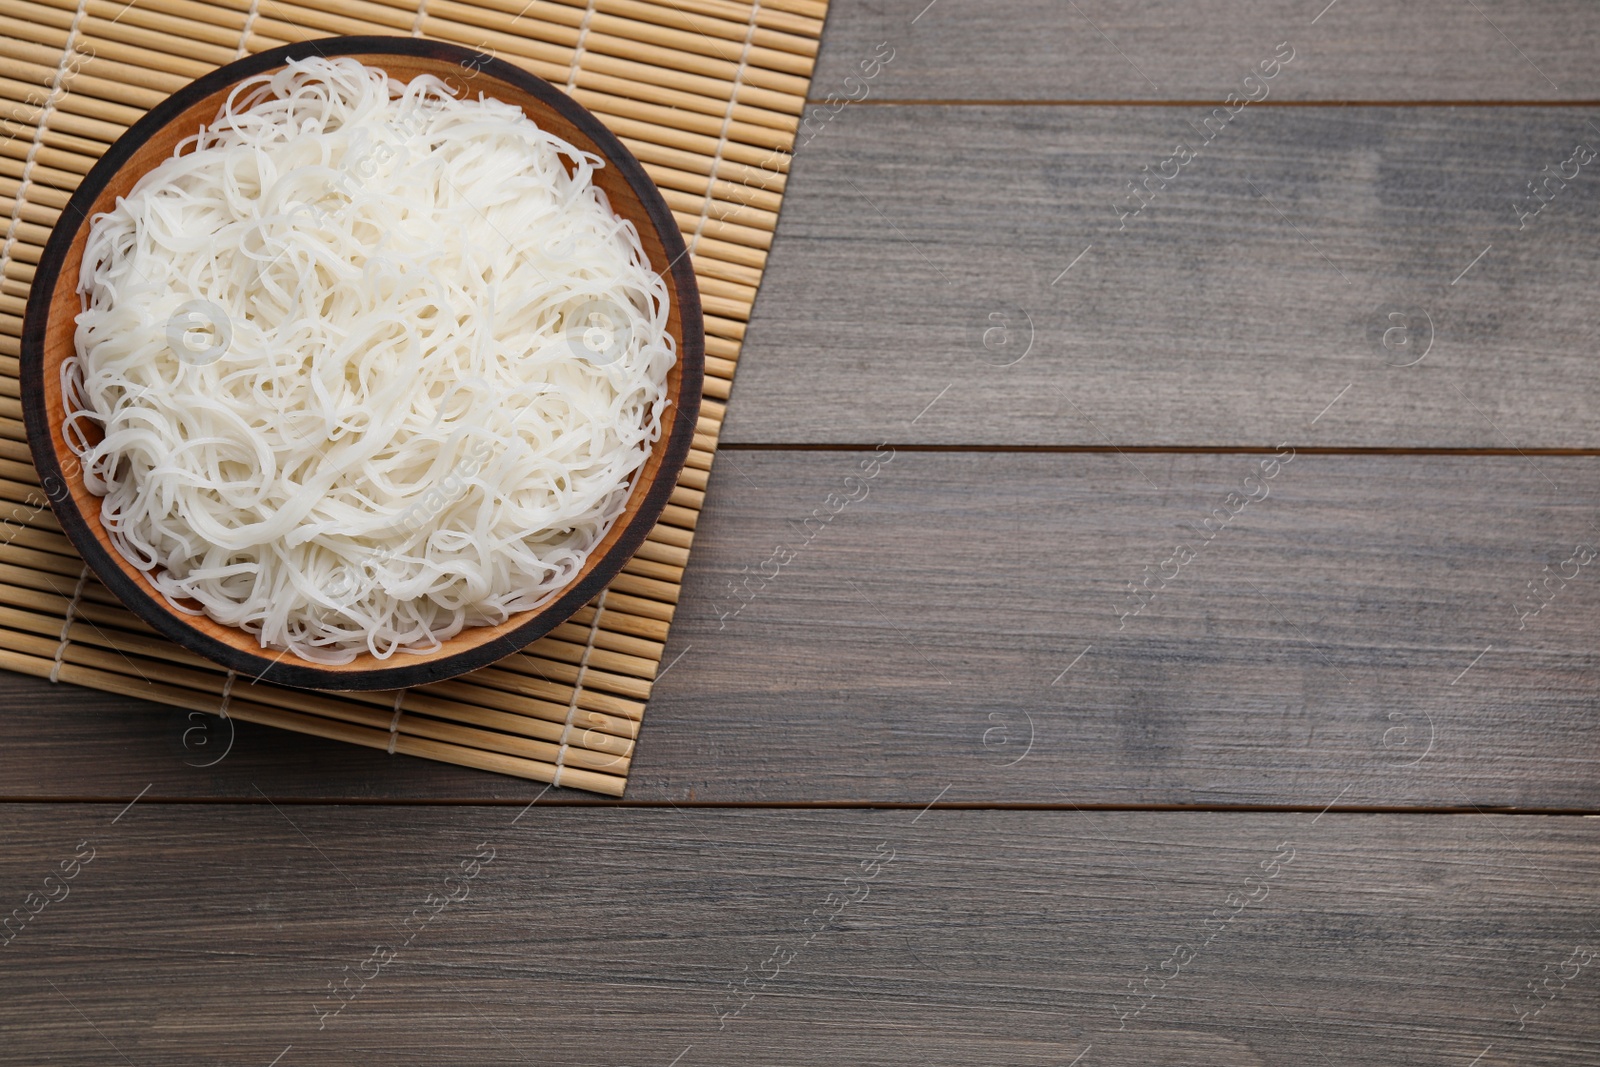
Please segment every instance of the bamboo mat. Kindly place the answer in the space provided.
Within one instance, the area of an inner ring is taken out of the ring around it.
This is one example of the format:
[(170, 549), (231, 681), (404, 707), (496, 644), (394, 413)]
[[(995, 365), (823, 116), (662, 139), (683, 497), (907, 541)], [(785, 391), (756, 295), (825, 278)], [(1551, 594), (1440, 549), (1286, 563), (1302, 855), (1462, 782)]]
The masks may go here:
[[(826, 8), (826, 0), (675, 0), (302, 0), (0, 0), (0, 210), (8, 217), (0, 265), (0, 668), (399, 753), (620, 796), (674, 611), (748, 315), (763, 270)], [(448, 41), (495, 54), (563, 87), (619, 135), (660, 187), (690, 246), (706, 314), (706, 395), (690, 458), (662, 520), (638, 555), (596, 600), (535, 644), (489, 668), (446, 682), (391, 693), (315, 693), (254, 683), (157, 637), (88, 574), (47, 507), (25, 443), (17, 376), (21, 317), (42, 245), (76, 184), (114, 139), (166, 95), (219, 65), (284, 43), (349, 34), (412, 35)]]

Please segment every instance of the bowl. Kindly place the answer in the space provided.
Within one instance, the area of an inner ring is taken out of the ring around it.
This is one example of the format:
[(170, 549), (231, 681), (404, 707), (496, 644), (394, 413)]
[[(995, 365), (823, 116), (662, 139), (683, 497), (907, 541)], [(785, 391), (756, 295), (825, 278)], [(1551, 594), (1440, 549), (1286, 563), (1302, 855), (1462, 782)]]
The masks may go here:
[[(389, 690), (429, 683), (468, 672), (518, 651), (563, 621), (599, 593), (643, 543), (667, 503), (692, 444), (700, 404), (704, 369), (704, 332), (698, 289), (681, 234), (663, 198), (636, 159), (590, 112), (550, 84), (509, 64), (466, 48), (439, 42), (374, 36), (328, 38), (287, 45), (226, 65), (181, 89), (144, 116), (110, 147), (69, 199), (44, 249), (27, 304), (21, 342), (20, 383), (28, 441), (45, 490), (64, 531), (91, 570), (132, 612), (167, 638), (249, 678), (314, 690)], [(81, 309), (77, 285), (90, 220), (132, 189), (137, 180), (172, 155), (178, 143), (212, 121), (237, 82), (312, 56), (350, 56), (403, 82), (431, 73), (475, 97), (482, 94), (519, 106), (540, 127), (606, 160), (594, 177), (618, 215), (632, 221), (653, 267), (667, 283), (671, 305), (669, 327), (678, 345), (660, 437), (633, 482), (626, 508), (571, 582), (538, 609), (521, 612), (499, 625), (469, 628), (425, 655), (397, 652), (385, 661), (365, 652), (343, 665), (316, 664), (261, 645), (253, 634), (175, 609), (142, 572), (117, 553), (99, 519), (100, 498), (87, 491), (76, 458), (62, 438), (61, 362), (74, 352), (75, 319)]]

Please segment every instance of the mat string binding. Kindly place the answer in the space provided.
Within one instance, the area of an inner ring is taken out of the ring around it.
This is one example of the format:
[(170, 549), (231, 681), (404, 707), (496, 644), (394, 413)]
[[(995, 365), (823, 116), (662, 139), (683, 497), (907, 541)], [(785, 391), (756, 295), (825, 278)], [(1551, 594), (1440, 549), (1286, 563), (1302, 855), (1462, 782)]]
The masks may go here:
[(422, 34), (422, 28), (427, 12), (427, 0), (420, 0), (411, 30), (411, 36), (419, 38)]
[(559, 741), (552, 786), (559, 786), (564, 768), (564, 761), (569, 747), (568, 741), (573, 725), (590, 657), (596, 642), (608, 590), (603, 590), (595, 603), (595, 612), (573, 686), (573, 692)]
[(251, 0), (241, 29), (240, 40), (236, 53), (235, 59), (243, 58), (247, 53), (247, 43), (259, 10), (260, 0)]
[(588, 0), (584, 14), (579, 26), (578, 38), (574, 47), (571, 69), (565, 88), (568, 95), (573, 92), (579, 72), (579, 67), (591, 21), (595, 11), (595, 0)]
[(228, 710), (231, 699), (231, 691), (237, 678), (237, 672), (231, 669), (227, 673), (221, 695), (217, 714), (224, 720), (228, 720)]
[(388, 754), (392, 756), (395, 752), (398, 733), (398, 726), (403, 713), (402, 704), (407, 691), (403, 689), (397, 691), (393, 706), (393, 714), (389, 728), (389, 740), (387, 748)]
[(87, 0), (78, 0), (73, 19), (69, 26), (61, 58), (58, 64), (45, 101), (41, 104), (34, 137), (24, 160), (3, 243), (0, 247), (0, 262), (9, 262), (12, 250), (16, 241), (21, 212), (25, 203), (33, 169), (49, 122), (61, 94), (71, 57), (75, 55), (75, 48), (80, 26), (85, 14)]
[(690, 255), (694, 254), (708, 218), (714, 196), (714, 187), (721, 161), (728, 139), (732, 119), (742, 81), (748, 67), (754, 35), (758, 27), (760, 0), (755, 0), (751, 8), (748, 27), (731, 87), (729, 99), (722, 123), (720, 135), (710, 168), (705, 199), (695, 231), (687, 250)]
[(53, 666), (49, 678), (50, 682), (55, 683), (59, 681), (59, 675), (63, 664), (64, 654), (70, 642), (69, 633), (89, 575), (89, 566), (84, 565), (65, 611), (58, 647), (55, 654)]

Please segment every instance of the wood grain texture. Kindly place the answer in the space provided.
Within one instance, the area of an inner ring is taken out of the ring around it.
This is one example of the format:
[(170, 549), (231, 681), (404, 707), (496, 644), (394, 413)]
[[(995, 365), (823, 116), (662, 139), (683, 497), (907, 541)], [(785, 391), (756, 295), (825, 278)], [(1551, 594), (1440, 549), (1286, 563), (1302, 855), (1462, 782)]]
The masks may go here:
[[(1207, 147), (1195, 131), (1210, 112), (1195, 108), (846, 107), (798, 156), (767, 279), (754, 309), (725, 443), (929, 442), (950, 444), (1151, 445), (1206, 446), (1300, 444), (1337, 447), (1600, 448), (1600, 379), (1593, 356), (1594, 303), (1578, 296), (1600, 286), (1600, 208), (1590, 164), (1526, 223), (1519, 221), (1515, 199), (1600, 135), (1584, 109), (1243, 108)], [(1125, 184), (1160, 169), (1181, 139), (1200, 152), (1163, 191), (1155, 178), (1141, 213), (1119, 221), (1118, 211), (1139, 206)], [(1382, 343), (1391, 312), (1411, 308), (1410, 331)]]
[[(1347, 808), (1600, 810), (1600, 665), (1596, 544), (1600, 457), (1320, 455), (1324, 446), (1600, 447), (1593, 360), (1596, 208), (1587, 170), (1520, 234), (1509, 199), (1589, 133), (1581, 108), (1249, 108), (1143, 213), (1117, 233), (1113, 194), (1206, 113), (1177, 108), (881, 107), (850, 107), (800, 151), (724, 441), (867, 446), (866, 450), (722, 450), (628, 788), (633, 808), (530, 783), (0, 674), (0, 797), (104, 798), (105, 803), (0, 803), (0, 914), (38, 912), (0, 927), (0, 1026), (9, 1059), (30, 1063), (636, 1064), (1359, 1065), (1466, 1067), (1600, 1062), (1600, 861), (1589, 819), (1561, 815), (1353, 814)], [(1282, 39), (1300, 49), (1271, 100), (1576, 99), (1597, 96), (1593, 7), (1570, 2), (1151, 4), (835, 0), (813, 97), (832, 93), (881, 40), (897, 48), (870, 98), (1217, 100)], [(893, 443), (1295, 446), (1292, 460), (1264, 454), (872, 452)], [(1436, 343), (1416, 366), (1368, 335), (1380, 309), (1434, 314)], [(1084, 811), (1142, 806), (1287, 806), (1295, 811)], [(1011, 366), (1018, 327), (1031, 314), (1033, 347)], [(435, 23), (470, 10), (434, 0)]]
[[(1347, 804), (1596, 808), (1600, 665), (1592, 625), (1600, 606), (1600, 561), (1563, 566), (1579, 543), (1599, 544), (1600, 462), (1587, 458), (1333, 456), (1302, 453), (1263, 479), (1264, 455), (1054, 455), (901, 453), (807, 544), (797, 526), (832, 494), (844, 494), (859, 453), (728, 453), (709, 507), (667, 658), (684, 656), (658, 685), (631, 780), (634, 797), (761, 800), (864, 798), (913, 802), (951, 785), (948, 800), (1098, 804)], [(1576, 573), (1535, 617), (1518, 614), (1527, 583), (1562, 569)], [(1205, 535), (1202, 523), (1231, 496), (1265, 493)], [(764, 584), (757, 576), (780, 544), (796, 549), (794, 562)], [(1139, 613), (1128, 585), (1150, 581)]]
[[(8, 733), (0, 757), (0, 797), (134, 798), (149, 786), (151, 798), (223, 799), (256, 797), (256, 786), (278, 796), (359, 801), (375, 799), (526, 801), (546, 791), (542, 783), (380, 751), (150, 702), (6, 672), (0, 675), (0, 700)], [(562, 788), (547, 795), (579, 802), (588, 794)]]
[[(1265, 478), (1272, 455), (959, 454), (900, 452), (863, 477), (873, 453), (728, 451), (719, 460), (661, 678), (646, 717), (626, 799), (638, 801), (923, 803), (948, 786), (947, 802), (1106, 805), (1253, 805), (1422, 807), (1600, 809), (1600, 668), (1591, 625), (1600, 607), (1600, 561), (1569, 563), (1578, 544), (1599, 544), (1600, 461), (1582, 457), (1344, 456), (1300, 453)], [(299, 798), (523, 799), (543, 787), (240, 725), (234, 748), (218, 762), (229, 731), (216, 720), (7, 676), (8, 742), (0, 759), (0, 797), (132, 797), (149, 784), (152, 797), (253, 798), (256, 787)], [(1529, 617), (1528, 583), (1549, 579), (1548, 603)], [(1137, 613), (1127, 585), (1149, 580), (1148, 606)], [(1262, 491), (1223, 522), (1211, 510)], [(1186, 564), (1173, 557), (1180, 542), (1196, 553)]]
[(1290, 100), (1579, 100), (1600, 96), (1591, 43), (1600, 26), (1600, 10), (1580, 0), (1536, 4), (1483, 0), (1470, 4), (1438, 0), (1389, 5), (1372, 0), (1265, 0), (1208, 0), (1115, 4), (1100, 0), (987, 0), (981, 4), (934, 0), (834, 0), (810, 95), (847, 94), (844, 82), (881, 41), (894, 47), (894, 59), (871, 84), (871, 99), (1098, 100), (1223, 100), (1282, 41), (1291, 41), (1306, 62), (1271, 98)]
[[(1217, 815), (1008, 812), (582, 811), (479, 809), (139, 805), (114, 820), (119, 806), (5, 806), (8, 846), (0, 860), (0, 884), (18, 904), (86, 840), (95, 856), (0, 954), (0, 1018), (17, 1062), (176, 1064), (454, 1064), (493, 1062), (673, 1064), (1066, 1064), (1092, 1046), (1079, 1067), (1125, 1064), (1409, 1063), (1461, 1067), (1490, 1047), (1478, 1065), (1591, 1063), (1600, 1053), (1598, 960), (1578, 970), (1574, 950), (1596, 949), (1591, 891), (1600, 863), (1584, 823), (1562, 817)], [(1548, 977), (1557, 994), (1532, 1018), (1525, 984)], [(371, 976), (336, 1016), (328, 985)], [(462, 897), (427, 922), (429, 895)], [(461, 878), (461, 861), (491, 851), (475, 878)], [(750, 978), (751, 999), (733, 999), (729, 985)], [(1128, 990), (1151, 976), (1148, 1001)]]

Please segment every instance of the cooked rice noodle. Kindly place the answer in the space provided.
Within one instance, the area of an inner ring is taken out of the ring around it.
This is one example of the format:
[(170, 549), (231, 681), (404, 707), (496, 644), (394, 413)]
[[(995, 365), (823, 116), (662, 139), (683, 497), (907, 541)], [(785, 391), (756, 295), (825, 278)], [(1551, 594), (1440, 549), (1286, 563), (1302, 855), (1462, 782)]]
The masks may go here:
[(632, 480), (660, 434), (674, 352), (665, 283), (651, 269), (634, 226), (616, 215), (591, 177), (603, 161), (540, 129), (517, 108), (491, 99), (459, 99), (431, 75), (403, 84), (350, 58), (306, 60), (238, 85), (218, 117), (92, 222), (79, 283), (76, 355), (62, 366), (67, 435), (114, 545), (178, 609), (256, 634), (261, 645), (323, 664), (433, 650), (467, 626), (492, 625), (545, 602), (570, 582), (624, 509)]

